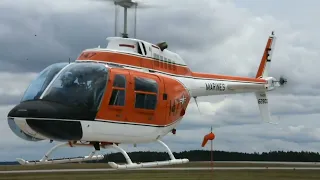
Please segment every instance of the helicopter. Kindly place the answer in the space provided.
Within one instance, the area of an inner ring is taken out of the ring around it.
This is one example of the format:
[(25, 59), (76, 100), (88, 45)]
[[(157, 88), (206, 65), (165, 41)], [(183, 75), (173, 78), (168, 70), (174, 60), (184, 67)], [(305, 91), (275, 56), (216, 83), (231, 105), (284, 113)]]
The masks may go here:
[[(153, 43), (135, 38), (129, 38), (127, 31), (127, 9), (138, 6), (138, 2), (131, 0), (115, 0), (113, 4), (124, 8), (124, 26), (122, 36), (108, 37), (106, 47), (100, 47), (86, 49), (81, 52), (74, 62), (55, 63), (47, 67), (30, 83), (21, 100), (8, 114), (7, 120), (10, 128), (18, 137), (28, 141), (58, 141), (62, 142), (51, 149), (38, 161), (28, 161), (17, 157), (18, 162), (23, 165), (30, 165), (53, 164), (99, 160), (103, 159), (104, 155), (95, 155), (102, 149), (114, 148), (122, 153), (126, 160), (126, 164), (108, 163), (114, 169), (125, 169), (151, 167), (187, 163), (189, 159), (176, 159), (170, 149), (161, 139), (170, 133), (176, 134), (176, 129), (183, 119), (192, 98), (220, 95), (246, 93), (254, 93), (257, 101), (262, 120), (272, 124), (268, 103), (267, 93), (276, 89), (287, 83), (287, 79), (280, 76), (279, 80), (268, 75), (276, 38), (273, 31), (269, 36), (255, 77), (247, 77), (195, 72), (191, 70), (183, 59), (176, 53), (168, 49), (168, 42)], [(151, 143), (158, 142), (167, 150), (170, 160), (155, 162), (133, 163), (126, 151), (118, 144), (128, 144)], [(54, 159), (48, 159), (55, 150), (63, 146), (72, 147), (86, 146), (95, 149), (86, 156), (78, 158)]]

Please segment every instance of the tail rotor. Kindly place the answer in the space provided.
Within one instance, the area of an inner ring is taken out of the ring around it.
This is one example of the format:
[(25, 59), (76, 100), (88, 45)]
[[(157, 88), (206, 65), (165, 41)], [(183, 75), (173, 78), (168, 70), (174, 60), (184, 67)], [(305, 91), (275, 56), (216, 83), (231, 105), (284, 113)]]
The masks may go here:
[(282, 74), (279, 78), (279, 80), (272, 80), (272, 85), (276, 87), (284, 87), (284, 85), (286, 85), (288, 81), (287, 78), (285, 78)]
[(282, 85), (287, 84), (287, 79), (282, 76), (279, 78), (279, 79), (280, 86), (284, 86)]

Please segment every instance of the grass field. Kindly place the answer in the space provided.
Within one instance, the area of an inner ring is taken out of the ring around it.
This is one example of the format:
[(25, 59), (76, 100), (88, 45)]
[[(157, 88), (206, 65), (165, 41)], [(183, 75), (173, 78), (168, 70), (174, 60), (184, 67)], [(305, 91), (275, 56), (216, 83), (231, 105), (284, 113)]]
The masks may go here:
[(291, 170), (262, 170), (260, 171), (214, 171), (211, 175), (211, 171), (121, 171), (99, 172), (86, 172), (52, 173), (20, 174), (0, 174), (0, 180), (110, 180), (136, 180), (140, 179), (149, 180), (158, 180), (162, 179), (169, 180), (207, 180), (211, 179), (218, 180), (320, 180), (320, 171), (304, 170), (295, 171)]

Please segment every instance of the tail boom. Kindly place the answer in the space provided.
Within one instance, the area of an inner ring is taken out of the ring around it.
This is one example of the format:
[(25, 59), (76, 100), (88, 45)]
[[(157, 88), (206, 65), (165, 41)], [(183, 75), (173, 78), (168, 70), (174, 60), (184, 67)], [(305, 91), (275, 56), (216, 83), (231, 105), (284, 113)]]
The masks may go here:
[(263, 121), (271, 123), (271, 116), (269, 110), (268, 104), (267, 91), (271, 91), (280, 86), (279, 81), (272, 77), (268, 77), (268, 73), (271, 62), (273, 49), (275, 44), (275, 37), (273, 31), (269, 37), (255, 78), (243, 77), (230, 76), (211, 74), (192, 72), (193, 77), (176, 77), (189, 91), (191, 96), (194, 97), (229, 94), (248, 93), (255, 93), (255, 94), (262, 119)]
[(252, 78), (252, 81), (227, 80), (225, 79), (209, 79), (182, 77), (176, 77), (176, 79), (182, 83), (186, 88), (189, 92), (191, 96), (196, 97), (206, 96), (217, 95), (229, 94), (246, 93), (255, 92), (266, 91), (267, 81), (262, 79), (257, 80)]

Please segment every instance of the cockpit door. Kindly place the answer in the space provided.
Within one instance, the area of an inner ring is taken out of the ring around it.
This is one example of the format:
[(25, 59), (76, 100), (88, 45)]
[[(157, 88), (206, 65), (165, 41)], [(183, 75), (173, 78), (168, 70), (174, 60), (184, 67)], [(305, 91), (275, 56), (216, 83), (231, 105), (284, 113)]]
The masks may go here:
[(130, 106), (128, 107), (129, 111), (128, 118), (129, 122), (142, 124), (146, 124), (161, 125), (165, 124), (167, 116), (165, 112), (166, 108), (166, 103), (162, 100), (162, 96), (164, 91), (164, 85), (161, 78), (160, 79), (157, 75), (140, 72), (134, 71), (130, 71), (130, 90), (127, 94), (130, 99)]

